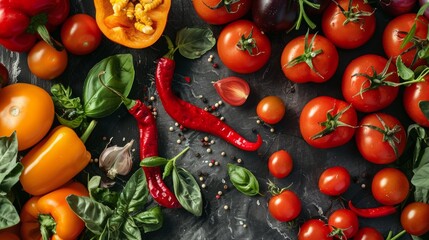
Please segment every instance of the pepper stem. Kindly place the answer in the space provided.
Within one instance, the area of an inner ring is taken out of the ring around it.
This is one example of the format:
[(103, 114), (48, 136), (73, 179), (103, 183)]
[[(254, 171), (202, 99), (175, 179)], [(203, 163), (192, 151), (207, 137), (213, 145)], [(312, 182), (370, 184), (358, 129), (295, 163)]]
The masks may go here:
[(40, 225), (40, 230), (42, 235), (42, 239), (45, 240), (49, 240), (51, 236), (55, 233), (56, 233), (56, 223), (52, 216), (48, 214), (41, 214), (38, 216), (38, 220)]
[(82, 134), (80, 138), (83, 143), (85, 143), (95, 128), (96, 124), (97, 126), (97, 121), (93, 119), (89, 124), (89, 125), (85, 130), (83, 134)]
[(175, 53), (178, 48), (175, 48), (173, 43), (171, 39), (167, 35), (163, 35), (167, 42), (168, 49), (169, 51), (163, 56), (166, 58), (173, 59)]
[(105, 71), (103, 71), (98, 74), (98, 79), (103, 87), (107, 88), (109, 90), (113, 93), (120, 97), (121, 99), (121, 100), (127, 108), (128, 110), (132, 108), (136, 103), (136, 101), (128, 98), (126, 97), (122, 94), (116, 90), (107, 85), (103, 82), (102, 77), (105, 73)]
[(36, 33), (47, 43), (58, 51), (62, 51), (64, 49), (63, 45), (54, 40), (46, 27), (46, 23), (48, 22), (48, 18), (46, 14), (42, 13), (44, 14), (39, 14), (32, 17), (30, 21), (31, 21), (27, 30), (27, 32), (34, 34)]

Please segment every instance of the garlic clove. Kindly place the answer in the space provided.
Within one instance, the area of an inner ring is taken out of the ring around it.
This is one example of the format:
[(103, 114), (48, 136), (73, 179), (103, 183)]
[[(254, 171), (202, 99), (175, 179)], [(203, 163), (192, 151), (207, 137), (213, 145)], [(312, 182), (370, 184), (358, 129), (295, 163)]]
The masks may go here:
[(122, 147), (118, 147), (117, 145), (109, 147), (106, 147), (100, 155), (99, 160), (99, 167), (107, 172), (107, 176), (113, 180), (117, 174), (122, 175), (127, 175), (131, 171), (133, 163), (132, 158), (131, 148), (134, 142), (133, 138), (132, 140)]

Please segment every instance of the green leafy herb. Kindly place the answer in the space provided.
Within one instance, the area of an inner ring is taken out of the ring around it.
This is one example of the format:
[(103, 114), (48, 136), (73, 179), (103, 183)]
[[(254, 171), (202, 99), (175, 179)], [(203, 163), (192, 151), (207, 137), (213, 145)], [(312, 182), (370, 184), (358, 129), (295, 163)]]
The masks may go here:
[(165, 55), (170, 58), (173, 58), (175, 52), (178, 50), (183, 57), (190, 59), (195, 59), (200, 57), (212, 48), (216, 44), (216, 40), (211, 30), (207, 28), (206, 29), (198, 28), (183, 28), (177, 33), (175, 42), (176, 48), (170, 38), (166, 36), (166, 39), (168, 44), (169, 52)]
[(143, 228), (145, 233), (155, 231), (161, 228), (163, 224), (163, 221), (161, 209), (158, 205), (144, 212), (142, 212), (138, 214), (134, 217), (135, 222), (139, 228)]
[(56, 114), (58, 121), (63, 125), (65, 125), (71, 128), (77, 128), (79, 127), (86, 128), (87, 123), (86, 122), (86, 118), (80, 98), (78, 97), (72, 98), (72, 89), (69, 87), (65, 87), (63, 84), (59, 83), (53, 85), (50, 90), (52, 94), (52, 98), (55, 106)]
[(169, 161), (168, 159), (157, 156), (154, 156), (146, 158), (141, 161), (140, 166), (147, 167), (151, 167), (162, 166), (168, 163)]
[(230, 163), (226, 166), (228, 166), (228, 174), (230, 178), (231, 181), (237, 190), (248, 196), (253, 196), (259, 194), (259, 184), (257, 178), (247, 169), (243, 167), (233, 164)]
[(119, 193), (106, 188), (99, 187), (101, 183), (101, 177), (99, 176), (93, 176), (89, 181), (88, 183), (88, 187), (90, 198), (94, 199), (94, 200), (103, 204), (113, 209), (115, 208), (119, 197)]

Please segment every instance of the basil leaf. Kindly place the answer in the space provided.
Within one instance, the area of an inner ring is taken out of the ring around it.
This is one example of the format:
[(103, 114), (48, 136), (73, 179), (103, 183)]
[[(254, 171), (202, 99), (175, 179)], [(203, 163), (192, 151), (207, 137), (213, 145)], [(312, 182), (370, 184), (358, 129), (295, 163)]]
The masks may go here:
[(213, 33), (210, 29), (192, 28), (183, 28), (177, 33), (175, 42), (178, 49), (181, 55), (186, 58), (191, 59), (195, 59), (200, 57), (208, 51), (213, 48), (216, 43), (216, 39), (214, 38)]
[(20, 219), (19, 215), (16, 209), (12, 203), (11, 201), (4, 196), (0, 196), (0, 230), (3, 229), (13, 226), (19, 223)]
[(107, 206), (113, 209), (116, 207), (118, 200), (119, 197), (119, 193), (106, 188), (99, 187), (101, 182), (101, 177), (99, 176), (94, 176), (89, 180), (88, 185), (88, 187), (90, 198)]
[(398, 56), (396, 62), (397, 72), (399, 77), (405, 81), (409, 81), (413, 79), (414, 79), (415, 75), (413, 71), (404, 64), (401, 58), (401, 56)]
[(140, 213), (134, 216), (134, 220), (138, 226), (139, 228), (143, 228), (145, 233), (155, 231), (161, 228), (163, 224), (163, 217), (160, 206), (156, 206), (146, 211)]
[(128, 217), (125, 221), (121, 230), (121, 238), (119, 239), (136, 240), (140, 240), (142, 239), (140, 230), (135, 223), (133, 218), (132, 217)]
[[(127, 97), (132, 87), (135, 74), (132, 55), (130, 54), (118, 54), (106, 58), (97, 63), (89, 72), (84, 82), (83, 93), (83, 97), (84, 109), (86, 116), (93, 118), (101, 118), (111, 114), (122, 104), (122, 99), (116, 94), (102, 85), (100, 78), (104, 84), (114, 89), (125, 97)], [(104, 72), (101, 76), (100, 74)]]
[(228, 174), (230, 178), (231, 181), (237, 190), (248, 196), (253, 196), (259, 194), (259, 185), (258, 181), (254, 175), (247, 169), (243, 167), (233, 164), (230, 163), (226, 166), (228, 166)]
[(429, 101), (420, 101), (419, 104), (419, 106), (421, 110), (427, 119), (429, 120)]
[(62, 84), (58, 83), (60, 84), (55, 84), (51, 87), (52, 99), (54, 103), (57, 118), (60, 123), (74, 129), (80, 127), (86, 118), (81, 101), (79, 97), (72, 98), (72, 90), (70, 87), (66, 87)]
[[(15, 165), (8, 173), (3, 179), (0, 185), (0, 195), (3, 191), (3, 193), (7, 193), (11, 191), (12, 187), (18, 182), (21, 174), (24, 169), (23, 165), (20, 163), (15, 163)], [(1, 166), (0, 168), (1, 170)]]
[(177, 198), (180, 203), (184, 209), (197, 216), (202, 216), (203, 201), (201, 192), (198, 184), (191, 173), (189, 173), (186, 169), (174, 167), (172, 172), (172, 176), (174, 191)]
[(173, 165), (174, 161), (170, 161), (165, 165), (162, 178), (164, 179), (168, 177), (171, 173), (173, 169), (174, 163)]
[(144, 172), (140, 167), (129, 179), (119, 197), (118, 202), (118, 208), (125, 207), (125, 212), (130, 213), (143, 208), (147, 201), (148, 195), (148, 189)]
[(413, 177), (412, 176), (411, 182), (414, 186), (429, 189), (429, 182), (427, 177), (429, 176), (429, 164), (425, 164), (417, 169), (416, 170)]
[(113, 210), (106, 206), (88, 197), (85, 197), (73, 195), (68, 195), (66, 199), (71, 209), (84, 221), (87, 228), (92, 232), (97, 235), (101, 235), (109, 217), (113, 214)]
[(10, 137), (0, 137), (0, 193), (4, 193), (3, 195), (9, 192), (14, 185), (18, 182), (22, 171), (23, 171), (23, 167), (21, 163), (17, 162), (18, 146), (18, 142), (16, 132), (13, 132)]
[(168, 159), (157, 156), (153, 156), (153, 157), (144, 158), (140, 163), (140, 166), (147, 167), (151, 167), (162, 166), (168, 163), (169, 161)]

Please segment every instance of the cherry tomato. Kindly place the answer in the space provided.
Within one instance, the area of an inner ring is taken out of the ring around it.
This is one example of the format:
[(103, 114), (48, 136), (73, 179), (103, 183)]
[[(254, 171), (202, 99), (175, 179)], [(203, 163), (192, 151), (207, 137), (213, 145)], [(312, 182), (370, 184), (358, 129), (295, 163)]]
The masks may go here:
[[(330, 4), (324, 12), (322, 16), (322, 21), (321, 26), (324, 34), (329, 39), (337, 46), (344, 49), (353, 49), (364, 45), (374, 34), (376, 26), (376, 18), (374, 14), (374, 10), (370, 5), (363, 0), (338, 0), (338, 4), (346, 11), (344, 12), (339, 8), (335, 2), (331, 2)], [(364, 12), (370, 15), (356, 17), (357, 14), (361, 14)], [(350, 10), (349, 7), (350, 1), (351, 3)]]
[(101, 44), (102, 34), (95, 20), (92, 16), (86, 14), (80, 13), (81, 14), (76, 14), (68, 18), (63, 24), (61, 28), (61, 36), (62, 42), (67, 51), (72, 53), (76, 55), (83, 55), (88, 54), (92, 52)]
[(325, 194), (331, 196), (338, 196), (347, 191), (348, 187), (349, 189), (351, 179), (349, 171), (345, 168), (340, 166), (335, 166), (329, 168), (322, 172), (319, 178), (318, 186), (320, 191)]
[(7, 68), (1, 63), (0, 64), (0, 88), (6, 86), (9, 82), (9, 72)]
[(219, 36), (217, 42), (217, 48), (219, 57), (225, 66), (229, 68), (229, 69), (238, 73), (252, 73), (262, 68), (268, 61), (271, 55), (271, 44), (269, 39), (253, 22), (246, 20), (237, 20), (224, 27)]
[(279, 178), (283, 178), (289, 175), (291, 172), (293, 168), (293, 161), (291, 156), (287, 151), (283, 150), (279, 150), (271, 154), (271, 155), (268, 160), (268, 168), (270, 172), (274, 177)]
[(405, 151), (407, 137), (405, 128), (397, 118), (391, 115), (383, 113), (373, 113), (367, 115), (362, 118), (356, 133), (356, 141), (358, 149), (362, 156), (367, 160), (373, 163), (380, 164), (386, 164), (394, 162)]
[(399, 170), (391, 167), (382, 169), (375, 174), (373, 178), (371, 187), (372, 193), (375, 199), (379, 202), (384, 205), (395, 205), (400, 203), (405, 200), (409, 192), (410, 188), (409, 182), (405, 174)]
[(333, 238), (329, 236), (330, 232), (331, 232), (329, 227), (324, 221), (317, 219), (310, 219), (303, 223), (298, 233), (298, 240), (332, 240)]
[(268, 205), (268, 209), (272, 217), (273, 217), (277, 220), (282, 222), (286, 222), (294, 220), (300, 214), (302, 206), (299, 197), (293, 192), (289, 190), (284, 190), (277, 195), (273, 196), (269, 201)]
[(356, 240), (384, 240), (384, 238), (382, 234), (377, 230), (371, 227), (363, 227), (361, 228), (360, 228), (353, 239)]
[(362, 112), (372, 112), (380, 110), (390, 105), (397, 97), (399, 88), (397, 87), (389, 86), (388, 84), (399, 82), (399, 78), (396, 72), (396, 66), (383, 57), (372, 54), (366, 54), (355, 59), (349, 63), (344, 72), (342, 79), (342, 93), (346, 101), (352, 104), (355, 109)]
[[(320, 35), (309, 34), (308, 36), (300, 36), (295, 38), (289, 42), (287, 44), (284, 48), (281, 57), (281, 64), (284, 75), (290, 80), (297, 83), (312, 82), (317, 82), (319, 83), (328, 81), (335, 74), (339, 60), (339, 56), (335, 45), (328, 39)], [(310, 61), (311, 65), (307, 63)]]
[(402, 226), (407, 233), (417, 236), (420, 236), (428, 232), (429, 232), (429, 204), (420, 202), (412, 202), (405, 207), (402, 211), (400, 220)]
[(220, 25), (228, 23), (238, 19), (244, 16), (250, 9), (252, 4), (252, 0), (238, 0), (234, 1), (220, 0), (193, 0), (192, 2), (194, 9), (199, 17), (206, 22), (210, 24), (216, 25)]
[(67, 52), (64, 50), (58, 51), (44, 41), (40, 41), (35, 44), (28, 54), (27, 59), (28, 66), (31, 72), (36, 76), (42, 79), (47, 80), (51, 80), (59, 76), (63, 73), (67, 66), (68, 60)]
[(24, 150), (29, 148), (41, 140), (47, 133), (51, 127), (54, 119), (54, 104), (48, 92), (41, 88), (35, 85), (24, 83), (15, 83), (0, 89), (0, 136), (10, 136), (15, 130), (17, 134), (18, 144), (18, 150)]
[(429, 127), (429, 121), (423, 113), (419, 106), (420, 101), (429, 101), (429, 76), (426, 76), (424, 82), (415, 83), (405, 88), (403, 98), (403, 104), (406, 111), (408, 115), (412, 120), (420, 125), (425, 127)]
[(355, 132), (355, 127), (357, 124), (357, 113), (351, 105), (342, 100), (341, 100), (327, 96), (319, 96), (309, 101), (302, 110), (299, 121), (301, 134), (304, 140), (311, 146), (319, 148), (331, 148), (343, 145), (349, 141), (353, 136)]
[(330, 227), (332, 232), (335, 229), (339, 229), (341, 230), (337, 237), (341, 239), (350, 239), (355, 236), (359, 228), (359, 224), (357, 215), (355, 213), (348, 209), (339, 209), (335, 211), (329, 216), (328, 220), (328, 224)]
[[(412, 64), (417, 53), (417, 48), (423, 48), (427, 47), (427, 44), (419, 47), (417, 43), (413, 41), (411, 41), (404, 46), (404, 48), (400, 48), (406, 35), (411, 29), (414, 23), (416, 23), (416, 26), (414, 36), (420, 42), (425, 41), (428, 31), (428, 21), (425, 17), (421, 16), (415, 22), (417, 14), (413, 13), (407, 13), (399, 16), (391, 20), (386, 26), (383, 33), (382, 38), (382, 45), (385, 53), (388, 58), (392, 57), (394, 62), (396, 61), (397, 56), (401, 55), (402, 60), (406, 66), (411, 67)], [(417, 58), (417, 60), (412, 67), (415, 67), (426, 64), (426, 60)]]
[(279, 122), (284, 117), (286, 110), (285, 105), (283, 101), (280, 97), (276, 96), (267, 96), (262, 99), (258, 104), (256, 110), (258, 117), (263, 121), (269, 124), (275, 124)]

